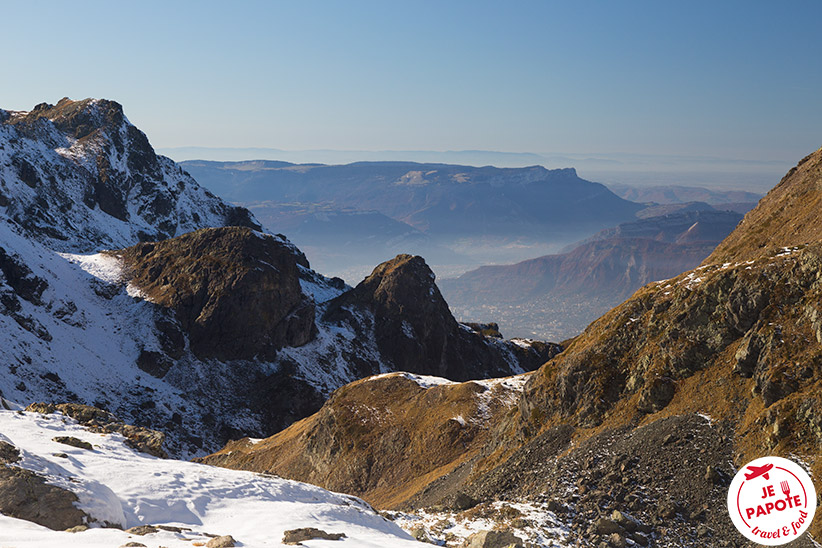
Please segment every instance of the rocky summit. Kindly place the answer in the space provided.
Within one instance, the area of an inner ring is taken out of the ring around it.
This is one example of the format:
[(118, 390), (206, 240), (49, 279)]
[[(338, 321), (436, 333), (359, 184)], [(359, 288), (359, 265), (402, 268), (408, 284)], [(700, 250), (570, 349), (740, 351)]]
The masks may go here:
[(420, 256), (400, 255), (380, 265), (356, 287), (331, 301), (323, 317), (326, 321), (343, 323), (355, 326), (364, 315), (373, 318), (373, 332), (377, 347), (383, 359), (393, 370), (441, 376), (453, 380), (504, 376), (516, 372), (520, 364), (526, 370), (534, 369), (552, 357), (559, 349), (557, 345), (534, 343), (513, 344), (493, 337), (483, 337), (455, 320), (435, 282), (435, 275)]
[[(367, 382), (348, 387), (314, 416), (255, 447), (233, 446), (207, 460), (220, 464), (275, 472), (328, 484), (345, 479), (345, 487), (387, 507), (414, 510), (430, 518), (421, 522), (418, 538), (447, 540), (448, 524), (478, 516), (492, 516), (499, 527), (509, 528), (522, 538), (557, 538), (577, 546), (740, 547), (750, 545), (734, 530), (725, 507), (729, 481), (741, 466), (759, 456), (781, 455), (799, 462), (817, 477), (822, 471), (817, 456), (822, 437), (820, 426), (822, 337), (819, 303), (822, 299), (822, 242), (814, 228), (822, 222), (817, 209), (805, 206), (819, 197), (821, 151), (803, 160), (745, 219), (712, 256), (696, 269), (646, 286), (590, 326), (536, 372), (508, 381), (518, 385), (515, 404), (487, 408), (480, 413), (485, 434), (471, 434), (477, 412), (454, 405), (472, 391), (471, 383), (431, 385), (426, 389), (398, 390), (401, 379), (378, 379), (393, 396), (381, 403)], [(443, 460), (421, 465), (412, 445), (391, 434), (420, 420), (408, 411), (417, 405), (424, 390), (427, 428), (412, 430), (425, 440), (419, 445), (436, 447)], [(393, 498), (384, 496), (369, 471), (385, 469), (414, 470), (395, 483), (404, 487)], [(371, 437), (380, 429), (404, 451), (402, 460)], [(551, 523), (526, 519), (526, 506), (552, 513)], [(757, 220), (769, 219), (774, 232), (762, 231)], [(793, 542), (793, 546), (814, 546), (807, 536)], [(809, 531), (817, 537), (821, 532), (818, 517)], [(299, 464), (303, 458), (311, 458), (311, 468)], [(339, 472), (322, 476), (331, 467)]]
[(114, 254), (123, 260), (128, 279), (148, 300), (172, 310), (181, 328), (187, 333), (191, 351), (200, 358), (237, 359), (273, 359), (277, 350), (285, 346), (301, 347), (316, 335), (314, 301), (303, 293), (300, 284), (300, 267), (307, 269), (308, 263), (303, 254), (283, 238), (256, 233), (247, 228), (232, 227), (196, 231), (174, 239), (153, 243), (142, 243)]
[(5, 215), (34, 238), (59, 251), (85, 252), (128, 246), (138, 241), (164, 239), (206, 226), (240, 225), (261, 228), (248, 211), (222, 201), (203, 188), (173, 161), (155, 153), (144, 133), (129, 122), (120, 104), (113, 101), (92, 99), (77, 101), (64, 98), (55, 105), (41, 103), (29, 112), (0, 110), (0, 205)]

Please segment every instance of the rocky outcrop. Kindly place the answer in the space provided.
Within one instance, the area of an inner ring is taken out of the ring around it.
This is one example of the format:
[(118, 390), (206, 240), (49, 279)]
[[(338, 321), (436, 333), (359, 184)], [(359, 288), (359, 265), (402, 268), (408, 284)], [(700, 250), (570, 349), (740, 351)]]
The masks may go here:
[(289, 530), (285, 531), (282, 540), (283, 544), (290, 545), (301, 545), (301, 542), (315, 539), (330, 540), (340, 540), (347, 537), (344, 533), (328, 533), (322, 530), (315, 528), (298, 528), (300, 529)]
[(470, 328), (462, 327), (456, 322), (435, 282), (435, 275), (420, 256), (400, 255), (376, 267), (373, 272), (352, 290), (345, 293), (329, 303), (323, 319), (335, 323), (346, 323), (361, 330), (363, 316), (373, 317), (373, 336), (382, 360), (393, 370), (441, 376), (453, 380), (463, 380), (504, 376), (538, 367), (559, 351), (557, 345), (523, 346), (484, 336)]
[[(191, 350), (199, 357), (225, 360), (258, 358), (264, 360), (273, 359), (279, 349), (285, 346), (300, 346), (310, 341), (316, 333), (314, 303), (301, 292), (299, 267), (309, 268), (305, 256), (283, 238), (258, 233), (246, 228), (222, 228), (197, 231), (171, 240), (140, 244), (116, 253), (125, 262), (128, 280), (151, 301), (174, 311), (176, 319), (188, 335)], [(162, 371), (163, 366), (149, 356), (145, 360), (147, 368)]]
[[(136, 450), (155, 456), (164, 458), (168, 456), (163, 447), (166, 435), (161, 432), (142, 427), (125, 424), (110, 413), (92, 406), (73, 403), (54, 404), (50, 403), (33, 403), (27, 407), (26, 411), (48, 414), (59, 412), (75, 420), (92, 432), (105, 433), (119, 433), (126, 438), (125, 444)], [(92, 449), (90, 444), (77, 440), (81, 445), (67, 441), (60, 441), (71, 445)]]
[(33, 472), (19, 468), (0, 466), (0, 513), (8, 516), (33, 522), (54, 530), (64, 530), (85, 524), (89, 520), (89, 516), (75, 506), (78, 499), (74, 493), (47, 483), (45, 478)]

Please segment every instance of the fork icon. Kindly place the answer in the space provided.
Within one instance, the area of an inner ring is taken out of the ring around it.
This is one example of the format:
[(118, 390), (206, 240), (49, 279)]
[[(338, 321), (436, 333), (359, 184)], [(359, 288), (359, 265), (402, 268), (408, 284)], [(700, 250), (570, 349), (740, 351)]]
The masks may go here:
[(790, 493), (790, 487), (788, 481), (781, 481), (780, 483), (781, 489), (783, 493), (786, 497), (789, 497)]

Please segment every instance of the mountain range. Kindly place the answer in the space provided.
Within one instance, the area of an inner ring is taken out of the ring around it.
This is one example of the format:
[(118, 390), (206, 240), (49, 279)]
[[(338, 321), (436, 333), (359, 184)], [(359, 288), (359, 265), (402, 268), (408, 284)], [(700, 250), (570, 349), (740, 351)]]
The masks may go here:
[(0, 357), (0, 396), (15, 401), (54, 401), (93, 404), (135, 425), (163, 429), (168, 451), (181, 456), (216, 449), (228, 439), (243, 435), (266, 436), (315, 411), (335, 388), (364, 376), (401, 369), (461, 379), (506, 375), (533, 369), (559, 349), (554, 345), (507, 341), (483, 335), (455, 321), (436, 286), (433, 273), (422, 258), (402, 255), (380, 266), (355, 289), (312, 271), (303, 253), (283, 236), (266, 234), (250, 212), (213, 196), (173, 162), (154, 153), (144, 134), (127, 120), (119, 103), (101, 100), (62, 101), (55, 105), (40, 104), (30, 112), (0, 112)]
[[(181, 165), (210, 191), (253, 210), (269, 229), (280, 232), (291, 226), (290, 236), (300, 247), (317, 251), (308, 257), (326, 272), (350, 278), (348, 273), (383, 260), (399, 251), (438, 258), (433, 267), (440, 275), (487, 263), (526, 259), (546, 253), (605, 228), (630, 220), (645, 206), (621, 199), (602, 185), (579, 178), (573, 168), (549, 170), (537, 165), (525, 168), (500, 168), (402, 162), (361, 162), (344, 165), (293, 164), (273, 161), (220, 162), (188, 161)], [(396, 221), (388, 232), (363, 233), (362, 224), (370, 219), (354, 216), (357, 211), (374, 219), (378, 214)], [(333, 242), (327, 242), (328, 228), (334, 228)], [(329, 219), (337, 222), (329, 227)]]
[[(725, 510), (730, 479), (746, 462), (764, 455), (781, 455), (820, 475), (822, 352), (819, 191), (822, 180), (822, 148), (802, 160), (694, 269), (645, 283), (675, 262), (669, 254), (704, 245), (738, 221), (736, 214), (686, 206), (662, 216), (635, 217), (640, 208), (567, 171), (478, 169), (465, 181), (453, 165), (411, 174), (405, 164), (393, 166), (404, 188), (388, 193), (398, 209), (409, 196), (432, 206), (412, 211), (405, 221), (421, 223), (462, 200), (451, 235), (470, 230), (472, 211), (493, 211), (485, 197), (471, 210), (471, 186), (485, 184), (503, 207), (506, 199), (565, 195), (565, 210), (540, 221), (537, 204), (528, 204), (525, 225), (545, 230), (568, 216), (578, 189), (587, 204), (614, 205), (614, 218), (563, 256), (541, 258), (474, 281), (474, 292), (497, 290), (570, 295), (602, 283), (628, 298), (561, 345), (525, 339), (503, 340), (496, 324), (456, 321), (427, 262), (420, 256), (402, 253), (378, 265), (355, 287), (313, 271), (306, 255), (282, 234), (267, 233), (253, 213), (207, 192), (185, 170), (155, 152), (112, 100), (63, 101), (24, 112), (0, 111), (0, 473), (0, 541), (24, 546), (195, 545), (216, 546), (343, 542), (358, 546), (402, 546), (415, 540), (448, 546), (746, 547)], [(821, 531), (818, 518), (792, 546), (811, 548)], [(646, 262), (655, 253), (668, 253), (668, 266)], [(345, 166), (359, 176), (374, 166)], [(567, 271), (588, 264), (582, 277)], [(197, 456), (195, 463), (169, 457)]]
[(441, 282), (442, 289), (456, 316), (482, 320), (494, 319), (505, 333), (516, 336), (562, 340), (577, 335), (592, 321), (649, 282), (669, 278), (696, 266), (713, 251), (717, 244), (735, 228), (743, 216), (734, 212), (683, 208), (679, 212), (636, 220), (603, 230), (573, 246), (565, 253), (540, 257), (511, 265), (485, 266), (468, 272), (455, 279), (446, 279)]
[[(419, 536), (447, 544), (462, 522), (480, 516), (518, 535), (521, 543), (557, 537), (563, 545), (604, 546), (750, 546), (732, 526), (725, 504), (731, 478), (747, 461), (766, 455), (781, 455), (799, 462), (815, 477), (821, 472), (818, 449), (822, 436), (819, 419), (822, 343), (818, 306), (821, 250), (817, 201), (822, 180), (822, 149), (800, 161), (698, 268), (645, 286), (568, 342), (562, 352), (532, 373), (490, 383), (435, 381), (397, 374), (356, 382), (338, 391), (318, 413), (262, 442), (237, 441), (202, 461), (234, 468), (269, 472), (359, 494), (379, 506), (422, 513)], [(518, 504), (538, 505), (552, 522), (536, 522)], [(790, 546), (816, 546), (807, 534)], [(810, 534), (820, 535), (818, 519), (814, 520)], [(357, 414), (360, 409), (374, 409), (368, 417)], [(333, 440), (348, 440), (342, 447)]]

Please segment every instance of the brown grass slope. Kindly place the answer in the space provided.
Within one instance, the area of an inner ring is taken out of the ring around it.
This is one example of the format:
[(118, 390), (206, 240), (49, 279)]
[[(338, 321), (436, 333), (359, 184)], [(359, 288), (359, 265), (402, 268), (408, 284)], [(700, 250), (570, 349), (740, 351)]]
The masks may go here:
[(511, 412), (518, 393), (500, 381), (471, 382), (440, 385), (425, 388), (400, 372), (354, 382), (335, 391), (320, 411), (272, 437), (256, 443), (245, 439), (230, 443), (222, 451), (199, 460), (206, 463), (231, 468), (267, 472), (320, 485), (333, 490), (357, 494), (379, 507), (398, 507), (433, 481), (453, 471), (460, 465), (477, 457), (480, 449), (488, 443), (493, 422)]
[(804, 158), (761, 200), (757, 207), (747, 213), (737, 229), (727, 237), (702, 264), (747, 260), (772, 254), (776, 249), (786, 246), (794, 246), (822, 240), (822, 147)]

